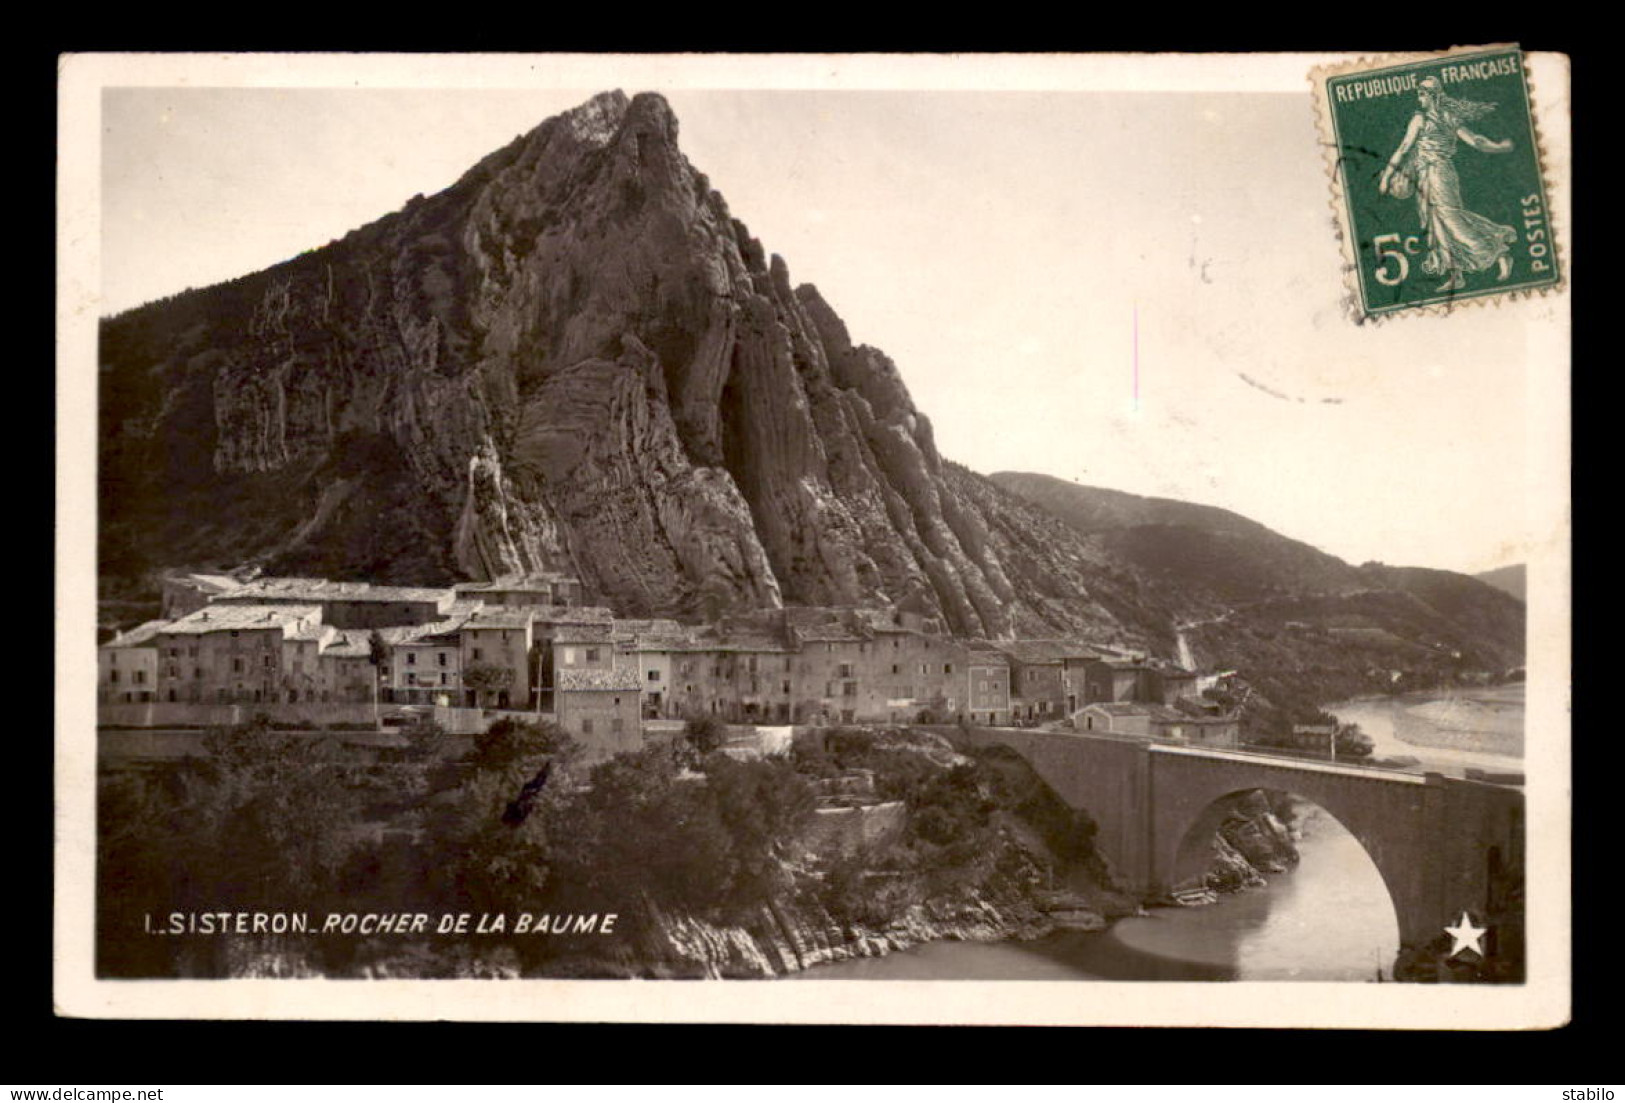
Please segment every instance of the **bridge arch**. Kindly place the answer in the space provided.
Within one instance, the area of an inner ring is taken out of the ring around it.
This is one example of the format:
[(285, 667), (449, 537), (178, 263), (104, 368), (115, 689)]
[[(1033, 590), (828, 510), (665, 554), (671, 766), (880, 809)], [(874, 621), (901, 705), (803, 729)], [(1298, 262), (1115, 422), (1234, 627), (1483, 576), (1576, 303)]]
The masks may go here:
[[(1370, 845), (1333, 812), (1299, 792), (1276, 788), (1254, 788), (1235, 790), (1216, 798), (1187, 827), (1183, 838), (1175, 843), (1173, 864), (1169, 867), (1169, 882), (1173, 888), (1193, 883), (1209, 869), (1213, 854), (1213, 838), (1220, 830), (1228, 816), (1242, 810), (1247, 798), (1260, 793), (1287, 797), (1298, 805), (1301, 812), (1323, 815), (1356, 840), (1378, 874), (1389, 914), (1397, 925), (1398, 917), (1394, 886), (1371, 854)], [(1270, 811), (1278, 813), (1278, 801), (1269, 800)]]
[(1416, 844), (1415, 827), (1425, 816), (1427, 787), (1419, 777), (1382, 774), (1367, 778), (1352, 770), (1312, 770), (1297, 762), (1274, 762), (1261, 755), (1255, 760), (1152, 752), (1154, 799), (1150, 806), (1152, 850), (1151, 882), (1160, 888), (1173, 887), (1180, 875), (1180, 851), (1189, 834), (1200, 831), (1226, 800), (1246, 791), (1263, 789), (1288, 793), (1323, 810), (1352, 834), (1372, 860), (1382, 878), (1400, 924), (1402, 937), (1432, 920), (1419, 918), (1427, 909), (1427, 863)]
[(1524, 856), (1523, 794), (1519, 789), (1460, 779), (1304, 761), (1270, 755), (1178, 746), (1118, 735), (972, 727), (937, 729), (964, 745), (1002, 744), (1017, 750), (1068, 805), (1088, 811), (1098, 825), (1094, 843), (1124, 887), (1141, 894), (1161, 894), (1174, 886), (1181, 841), (1208, 807), (1228, 794), (1257, 788), (1291, 792), (1327, 811), (1360, 841), (1387, 885), (1399, 925), (1401, 944), (1423, 946), (1466, 910), (1478, 917), (1496, 909), (1496, 897), (1522, 893)]

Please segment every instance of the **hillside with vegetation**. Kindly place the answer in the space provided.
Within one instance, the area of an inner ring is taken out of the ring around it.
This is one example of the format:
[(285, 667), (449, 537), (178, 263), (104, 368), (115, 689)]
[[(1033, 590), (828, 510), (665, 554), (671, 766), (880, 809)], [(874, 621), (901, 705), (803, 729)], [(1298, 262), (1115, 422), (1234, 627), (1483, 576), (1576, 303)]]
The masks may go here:
[[(789, 756), (737, 759), (717, 748), (714, 731), (700, 723), (686, 737), (586, 766), (569, 735), (551, 725), (502, 721), (472, 740), (447, 737), (431, 726), (412, 730), (401, 749), (379, 753), (257, 724), (210, 733), (202, 755), (160, 767), (104, 773), (100, 786), (98, 877), (98, 972), (118, 977), (329, 976), (763, 976), (943, 938), (987, 939), (1044, 934), (1062, 923), (1095, 927), (1135, 904), (1117, 892), (1092, 845), (1094, 823), (1062, 803), (1012, 751), (958, 753), (943, 737), (906, 729), (883, 732), (838, 729), (798, 738)], [(330, 915), (427, 914), (426, 931), (363, 935), (359, 930), (230, 938), (186, 932), (154, 939), (143, 924), (204, 913), (284, 912), (305, 911), (314, 930)], [(437, 934), (443, 916), (471, 916), (463, 934)], [(546, 934), (520, 930), (545, 915), (569, 929)], [(614, 915), (612, 938), (573, 921)]]
[(1293, 721), (1317, 720), (1320, 705), (1363, 694), (1392, 692), (1504, 676), (1524, 664), (1525, 611), (1523, 602), (1477, 579), (1453, 572), (1370, 563), (1355, 566), (1219, 508), (1089, 487), (1042, 475), (1004, 472), (991, 476), (991, 481), (1034, 502), (1058, 518), (1136, 579), (1147, 601), (1175, 625), (1196, 665), (1204, 670), (1235, 670), (1264, 701), (1253, 701), (1248, 724), (1255, 736), (1287, 730)]

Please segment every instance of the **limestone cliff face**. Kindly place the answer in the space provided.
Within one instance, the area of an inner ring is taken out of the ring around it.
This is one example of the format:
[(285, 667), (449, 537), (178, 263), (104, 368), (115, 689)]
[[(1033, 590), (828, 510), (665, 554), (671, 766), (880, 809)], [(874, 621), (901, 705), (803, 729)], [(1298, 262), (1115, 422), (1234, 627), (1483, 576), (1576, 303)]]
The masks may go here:
[(607, 92), (488, 156), (453, 187), (273, 269), (141, 308), (104, 323), (102, 344), (104, 565), (260, 561), (273, 568), (425, 581), (554, 568), (579, 574), (593, 597), (629, 612), (701, 615), (737, 608), (895, 601), (940, 614), (954, 631), (993, 636), (1089, 629), (1141, 640), (1159, 629), (1136, 605), (1133, 582), (1032, 505), (943, 460), (896, 367), (882, 352), (853, 343), (835, 310), (764, 249), (678, 149), (678, 123), (661, 97)]

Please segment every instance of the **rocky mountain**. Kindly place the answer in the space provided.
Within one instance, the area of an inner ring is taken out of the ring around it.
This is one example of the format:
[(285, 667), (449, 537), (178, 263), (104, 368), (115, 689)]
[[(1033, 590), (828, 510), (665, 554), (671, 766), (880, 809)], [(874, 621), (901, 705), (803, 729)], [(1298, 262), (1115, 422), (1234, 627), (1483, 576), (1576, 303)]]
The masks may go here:
[[(100, 346), (100, 554), (104, 596), (133, 600), (156, 568), (263, 566), (267, 571), (426, 584), (530, 570), (564, 570), (582, 578), (588, 597), (631, 615), (711, 616), (734, 609), (889, 602), (940, 616), (953, 632), (987, 637), (1085, 635), (1175, 654), (1179, 626), (1268, 600), (1353, 600), (1376, 589), (1410, 603), (1419, 587), (1403, 576), (1373, 576), (1223, 511), (1095, 491), (1086, 503), (1027, 475), (986, 479), (943, 459), (897, 368), (882, 351), (855, 342), (833, 307), (760, 244), (678, 147), (678, 122), (660, 95), (611, 92), (549, 120), (483, 159), (451, 187), (275, 267), (104, 319)], [(1430, 642), (1444, 629), (1423, 616)]]
[(1136, 615), (1131, 584), (1037, 513), (942, 459), (894, 364), (880, 351), (856, 343), (814, 286), (793, 284), (783, 259), (768, 255), (677, 146), (678, 122), (660, 95), (601, 94), (489, 155), (452, 187), (274, 268), (139, 308), (104, 322), (101, 341), (103, 574), (131, 576), (156, 565), (259, 563), (275, 571), (425, 582), (555, 568), (580, 575), (592, 596), (631, 613), (702, 615), (732, 608), (895, 601), (941, 614), (955, 631), (996, 636), (1018, 631), (1104, 630), (1142, 638), (1152, 625)]

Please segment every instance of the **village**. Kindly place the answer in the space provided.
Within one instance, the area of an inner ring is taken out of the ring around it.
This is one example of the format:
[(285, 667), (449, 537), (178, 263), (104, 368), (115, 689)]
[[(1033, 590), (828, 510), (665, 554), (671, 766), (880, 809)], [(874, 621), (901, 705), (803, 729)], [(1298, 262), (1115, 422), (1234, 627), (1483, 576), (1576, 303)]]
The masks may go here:
[(1141, 652), (1085, 640), (982, 641), (951, 637), (933, 617), (896, 609), (787, 607), (722, 618), (704, 625), (617, 617), (610, 608), (583, 603), (580, 581), (561, 574), (536, 574), (429, 589), (320, 579), (181, 573), (164, 578), (161, 616), (99, 645), (99, 722), (107, 727), (170, 728), (232, 724), (258, 714), (291, 727), (379, 727), (429, 717), (450, 733), (478, 733), (503, 716), (549, 719), (570, 732), (595, 759), (641, 747), (646, 733), (701, 716), (741, 725), (961, 724), (1042, 727), (1226, 747), (1240, 742), (1238, 718), (1203, 693), (1222, 681)]

